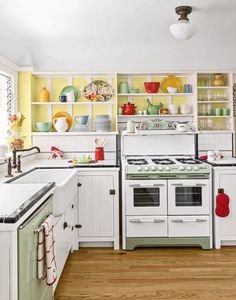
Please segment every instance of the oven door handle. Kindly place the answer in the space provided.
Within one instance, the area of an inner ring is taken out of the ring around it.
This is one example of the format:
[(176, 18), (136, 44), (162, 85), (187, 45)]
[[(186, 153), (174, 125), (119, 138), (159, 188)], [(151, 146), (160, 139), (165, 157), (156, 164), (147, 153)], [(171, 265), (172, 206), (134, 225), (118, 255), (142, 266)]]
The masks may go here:
[(202, 219), (199, 218), (195, 219), (189, 219), (191, 220), (183, 219), (175, 219), (171, 220), (171, 222), (176, 223), (192, 223), (192, 222), (196, 223), (200, 223), (207, 222), (207, 221), (206, 219)]
[(165, 221), (166, 220), (160, 219), (147, 220), (137, 219), (130, 219), (129, 222), (134, 223), (164, 223)]
[(143, 185), (139, 184), (133, 184), (129, 185), (129, 187), (136, 188), (145, 188), (156, 187), (160, 187), (166, 185), (164, 184), (147, 184)]
[(171, 186), (178, 187), (203, 187), (208, 185), (206, 184), (201, 184), (197, 183), (187, 184), (180, 183), (176, 184), (178, 183), (174, 184), (175, 183), (172, 184), (171, 182)]

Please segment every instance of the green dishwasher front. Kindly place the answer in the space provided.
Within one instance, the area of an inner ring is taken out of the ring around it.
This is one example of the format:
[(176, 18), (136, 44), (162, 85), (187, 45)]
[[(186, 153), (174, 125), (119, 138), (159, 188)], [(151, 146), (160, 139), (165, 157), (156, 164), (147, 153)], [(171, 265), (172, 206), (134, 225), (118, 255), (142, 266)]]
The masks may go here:
[(36, 228), (39, 228), (48, 215), (53, 213), (53, 196), (51, 195), (18, 229), (18, 296), (18, 300), (51, 300), (53, 296), (53, 291), (52, 286), (46, 286), (46, 280), (38, 279), (37, 272), (37, 254), (38, 234), (34, 232)]

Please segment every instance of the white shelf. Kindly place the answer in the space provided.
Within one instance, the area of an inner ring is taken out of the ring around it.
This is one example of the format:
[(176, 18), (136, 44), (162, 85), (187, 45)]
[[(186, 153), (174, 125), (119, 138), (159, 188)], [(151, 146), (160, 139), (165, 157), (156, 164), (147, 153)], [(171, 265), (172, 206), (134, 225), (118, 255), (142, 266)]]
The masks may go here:
[(92, 136), (99, 135), (118, 135), (118, 132), (114, 131), (108, 132), (74, 132), (70, 131), (68, 132), (32, 132), (31, 135), (34, 136), (71, 136), (88, 135)]
[(198, 103), (202, 104), (207, 103), (213, 103), (211, 104), (218, 103), (232, 103), (232, 101), (228, 100), (217, 100), (203, 101), (205, 100), (199, 101), (198, 99)]
[(78, 102), (31, 102), (32, 105), (101, 105), (114, 104), (117, 103), (113, 101), (101, 102), (95, 102), (85, 101), (82, 101)]
[(192, 114), (179, 114), (173, 115), (167, 114), (169, 115), (118, 115), (118, 118), (128, 118), (126, 119), (133, 118), (140, 118), (155, 117), (161, 118), (164, 117), (164, 118), (171, 117), (169, 118), (174, 117), (194, 117), (194, 115)]
[(229, 86), (199, 86), (196, 88), (201, 89), (227, 89), (231, 87)]
[(224, 115), (220, 116), (215, 116), (209, 115), (211, 116), (196, 116), (199, 118), (231, 118), (231, 116), (222, 116)]
[(215, 134), (225, 134), (223, 133), (233, 134), (234, 132), (235, 131), (227, 130), (199, 130), (198, 133), (205, 134), (210, 134), (214, 133)]
[(118, 93), (117, 96), (122, 97), (141, 97), (158, 96), (191, 96), (194, 94), (190, 93), (128, 93), (124, 94), (122, 93)]

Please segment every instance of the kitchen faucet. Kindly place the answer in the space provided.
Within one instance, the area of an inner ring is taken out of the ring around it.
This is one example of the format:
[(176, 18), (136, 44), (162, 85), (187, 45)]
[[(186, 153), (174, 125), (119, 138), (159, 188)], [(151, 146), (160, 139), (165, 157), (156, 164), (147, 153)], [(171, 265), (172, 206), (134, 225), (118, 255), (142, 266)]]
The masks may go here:
[[(36, 146), (26, 149), (13, 149), (12, 153), (13, 153), (12, 169), (13, 168), (15, 169), (17, 166), (16, 159), (17, 161), (17, 152), (27, 152), (35, 149), (39, 152), (37, 153), (40, 153), (40, 148)], [(20, 165), (20, 159), (18, 156), (18, 162)], [(19, 169), (20, 171), (20, 168)]]

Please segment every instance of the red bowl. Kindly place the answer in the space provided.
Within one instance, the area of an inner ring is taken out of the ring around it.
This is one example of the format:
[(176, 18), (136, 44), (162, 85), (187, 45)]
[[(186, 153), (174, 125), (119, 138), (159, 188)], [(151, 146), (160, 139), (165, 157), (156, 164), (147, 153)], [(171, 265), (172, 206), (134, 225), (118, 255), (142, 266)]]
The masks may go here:
[(157, 93), (159, 89), (160, 86), (160, 82), (144, 82), (144, 85), (147, 93)]

